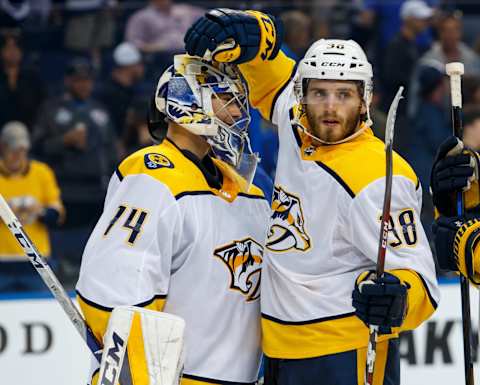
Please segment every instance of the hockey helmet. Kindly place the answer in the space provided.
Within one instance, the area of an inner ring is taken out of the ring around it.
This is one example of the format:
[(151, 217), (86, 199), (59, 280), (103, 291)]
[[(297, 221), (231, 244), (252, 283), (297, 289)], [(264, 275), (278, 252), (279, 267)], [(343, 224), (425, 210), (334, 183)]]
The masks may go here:
[[(215, 157), (231, 165), (249, 184), (252, 180), (259, 158), (252, 151), (248, 136), (248, 126), (250, 122), (247, 88), (235, 66), (228, 64), (209, 62), (200, 58), (187, 55), (174, 55), (174, 65), (169, 67), (161, 76), (158, 82), (152, 107), (165, 118), (183, 127), (194, 134), (204, 137), (211, 147)], [(222, 98), (221, 110), (214, 110), (212, 100), (227, 95), (229, 99)], [(234, 117), (229, 112), (229, 106), (234, 102), (240, 113)], [(228, 119), (223, 120), (218, 117), (219, 112)]]
[(308, 50), (305, 56), (299, 63), (294, 83), (294, 91), (298, 104), (305, 104), (304, 94), (309, 79), (339, 80), (358, 81), (362, 82), (363, 86), (363, 93), (362, 97), (366, 107), (367, 120), (366, 125), (371, 126), (370, 112), (369, 109), (372, 98), (373, 82), (372, 83), (373, 73), (371, 64), (369, 63), (365, 53), (358, 43), (352, 40), (324, 39), (320, 39), (313, 44)]

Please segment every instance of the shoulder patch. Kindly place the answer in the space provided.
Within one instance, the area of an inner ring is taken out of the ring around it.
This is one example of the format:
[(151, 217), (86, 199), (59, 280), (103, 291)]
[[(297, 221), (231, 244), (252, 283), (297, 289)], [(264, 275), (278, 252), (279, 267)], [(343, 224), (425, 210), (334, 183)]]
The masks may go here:
[(152, 170), (162, 168), (174, 168), (174, 164), (165, 155), (157, 153), (148, 153), (144, 155), (144, 162), (147, 169), (151, 169)]

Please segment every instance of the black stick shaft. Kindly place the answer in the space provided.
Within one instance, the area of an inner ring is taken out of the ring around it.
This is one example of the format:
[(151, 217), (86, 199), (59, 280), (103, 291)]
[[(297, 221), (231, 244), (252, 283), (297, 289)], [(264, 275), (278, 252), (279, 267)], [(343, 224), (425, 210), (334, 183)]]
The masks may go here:
[[(465, 385), (474, 385), (472, 346), (473, 346), (471, 324), (470, 297), (469, 284), (467, 278), (460, 274), (461, 303), (462, 315), (463, 347), (464, 347), (464, 363)], [(457, 105), (452, 105), (452, 121), (454, 134), (461, 140), (463, 132), (462, 115), (462, 107)], [(464, 205), (463, 194), (460, 190), (457, 195), (457, 215), (463, 217), (464, 215)]]

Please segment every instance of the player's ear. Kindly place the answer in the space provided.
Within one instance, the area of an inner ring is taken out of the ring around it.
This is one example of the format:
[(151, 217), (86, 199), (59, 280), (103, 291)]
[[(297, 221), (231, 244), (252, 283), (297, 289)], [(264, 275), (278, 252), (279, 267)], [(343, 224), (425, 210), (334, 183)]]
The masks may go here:
[(367, 109), (365, 101), (362, 100), (361, 105), (360, 113), (361, 115), (365, 115), (367, 113)]

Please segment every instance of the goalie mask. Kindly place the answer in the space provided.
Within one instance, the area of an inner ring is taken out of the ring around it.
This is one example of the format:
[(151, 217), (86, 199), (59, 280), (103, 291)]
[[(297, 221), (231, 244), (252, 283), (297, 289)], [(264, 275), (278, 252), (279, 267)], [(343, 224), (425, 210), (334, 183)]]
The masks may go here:
[(155, 108), (169, 119), (194, 134), (204, 137), (210, 145), (215, 157), (228, 164), (250, 184), (253, 178), (259, 158), (252, 150), (250, 144), (248, 136), (248, 126), (250, 122), (250, 117), (248, 105), (248, 97), (245, 85), (234, 66), (226, 64), (208, 62), (199, 58), (186, 55), (175, 55), (174, 64), (164, 72), (158, 83), (155, 95)]
[[(352, 139), (360, 134), (368, 127), (372, 124), (369, 108), (372, 97), (372, 83), (373, 73), (371, 64), (368, 61), (363, 49), (354, 40), (320, 39), (309, 48), (304, 58), (300, 61), (294, 82), (294, 91), (299, 108), (292, 122), (295, 125), (300, 127), (305, 134), (324, 144), (338, 144)], [(310, 79), (346, 81), (352, 81), (361, 82), (363, 94), (361, 96), (366, 108), (366, 120), (361, 129), (344, 139), (334, 142), (327, 142), (313, 135), (306, 127), (303, 106), (316, 102), (308, 99), (306, 91)]]

